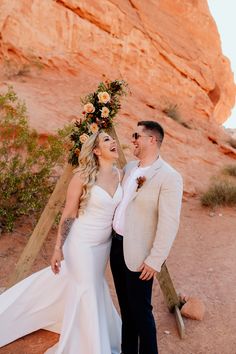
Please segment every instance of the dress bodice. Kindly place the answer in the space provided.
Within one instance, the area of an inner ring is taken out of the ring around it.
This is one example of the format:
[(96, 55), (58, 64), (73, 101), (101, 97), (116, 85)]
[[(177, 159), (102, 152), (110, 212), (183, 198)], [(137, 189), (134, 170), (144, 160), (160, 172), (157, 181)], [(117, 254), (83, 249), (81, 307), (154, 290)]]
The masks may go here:
[(111, 223), (115, 209), (120, 202), (122, 197), (122, 189), (120, 183), (119, 183), (113, 197), (104, 189), (98, 185), (95, 184), (91, 189), (90, 196), (89, 200), (84, 212), (78, 218), (89, 218), (89, 223), (93, 219), (93, 223), (96, 223), (95, 219), (99, 222), (103, 222), (109, 224)]
[(87, 227), (91, 230), (92, 229), (102, 230), (112, 227), (112, 222), (115, 210), (117, 206), (120, 202), (122, 198), (122, 188), (120, 183), (119, 183), (113, 197), (105, 190), (103, 188), (96, 184), (92, 186), (88, 203), (83, 213), (78, 216), (77, 220), (80, 226)]

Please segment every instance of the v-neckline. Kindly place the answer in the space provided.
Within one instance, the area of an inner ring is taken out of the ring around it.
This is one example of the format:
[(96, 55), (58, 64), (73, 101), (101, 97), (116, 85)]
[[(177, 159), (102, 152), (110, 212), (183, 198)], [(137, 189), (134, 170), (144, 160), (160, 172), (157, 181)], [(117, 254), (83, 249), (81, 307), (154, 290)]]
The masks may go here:
[(104, 188), (97, 184), (94, 184), (95, 186), (100, 188), (102, 190), (112, 199), (114, 199), (115, 196), (118, 190), (120, 183), (121, 182), (119, 182), (115, 191), (112, 197), (109, 192), (104, 189)]

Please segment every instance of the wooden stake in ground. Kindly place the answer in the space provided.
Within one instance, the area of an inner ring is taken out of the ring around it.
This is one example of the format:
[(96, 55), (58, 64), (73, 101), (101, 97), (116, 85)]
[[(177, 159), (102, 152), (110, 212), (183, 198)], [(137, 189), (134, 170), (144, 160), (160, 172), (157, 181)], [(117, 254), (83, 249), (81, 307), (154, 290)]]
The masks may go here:
[[(55, 219), (61, 208), (65, 200), (66, 192), (72, 173), (72, 166), (67, 165), (62, 175), (58, 181), (54, 190), (26, 246), (22, 253), (14, 271), (10, 279), (9, 287), (13, 285), (27, 276), (53, 224)], [(157, 277), (162, 291), (168, 307), (170, 311), (175, 313), (177, 323), (181, 339), (184, 335), (184, 324), (180, 312), (179, 313), (180, 302), (174, 287), (166, 265), (164, 263), (160, 272)], [(126, 160), (118, 139), (115, 129), (112, 128), (107, 132), (116, 139), (118, 145), (119, 159), (118, 164), (121, 169), (126, 164)]]

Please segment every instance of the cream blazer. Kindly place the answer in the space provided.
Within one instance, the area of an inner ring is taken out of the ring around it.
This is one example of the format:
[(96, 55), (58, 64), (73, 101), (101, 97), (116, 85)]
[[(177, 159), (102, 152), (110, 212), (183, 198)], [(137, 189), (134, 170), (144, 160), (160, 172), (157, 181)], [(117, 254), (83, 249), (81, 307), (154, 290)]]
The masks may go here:
[[(175, 238), (178, 230), (182, 199), (183, 188), (183, 184), (181, 175), (160, 157), (144, 174), (146, 179), (142, 186), (133, 194), (126, 210), (124, 234), (124, 256), (127, 267), (132, 271), (137, 271), (143, 262), (159, 272), (163, 263), (167, 258)], [(126, 165), (124, 178), (122, 183), (123, 185), (132, 171), (137, 165), (139, 161), (132, 161)]]

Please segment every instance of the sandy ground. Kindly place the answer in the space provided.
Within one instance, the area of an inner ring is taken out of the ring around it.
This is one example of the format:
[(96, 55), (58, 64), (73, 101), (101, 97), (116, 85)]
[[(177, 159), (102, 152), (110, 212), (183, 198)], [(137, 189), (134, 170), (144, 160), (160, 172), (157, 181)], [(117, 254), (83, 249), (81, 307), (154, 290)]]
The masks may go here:
[[(206, 306), (206, 312), (204, 320), (200, 322), (187, 319), (184, 319), (186, 330), (186, 336), (183, 340), (179, 338), (174, 317), (168, 311), (157, 281), (154, 286), (153, 299), (154, 312), (158, 331), (158, 338), (160, 354), (236, 354), (236, 262), (235, 258), (236, 240), (236, 208), (218, 208), (213, 214), (207, 209), (203, 209), (197, 199), (189, 199), (183, 203), (183, 210), (180, 230), (170, 255), (167, 264), (177, 291), (183, 293), (196, 296), (203, 300)], [(6, 286), (8, 277), (24, 246), (31, 231), (31, 227), (29, 223), (22, 222), (14, 233), (10, 235), (3, 234), (0, 238), (0, 287)], [(42, 354), (45, 350), (56, 342), (59, 337), (55, 334), (41, 330), (18, 340), (11, 344), (0, 349), (0, 354)], [(32, 270), (37, 270), (48, 264), (55, 235), (55, 230), (52, 230)], [(117, 303), (110, 272), (108, 268), (107, 276), (115, 304)], [(169, 334), (164, 333), (169, 330)]]

